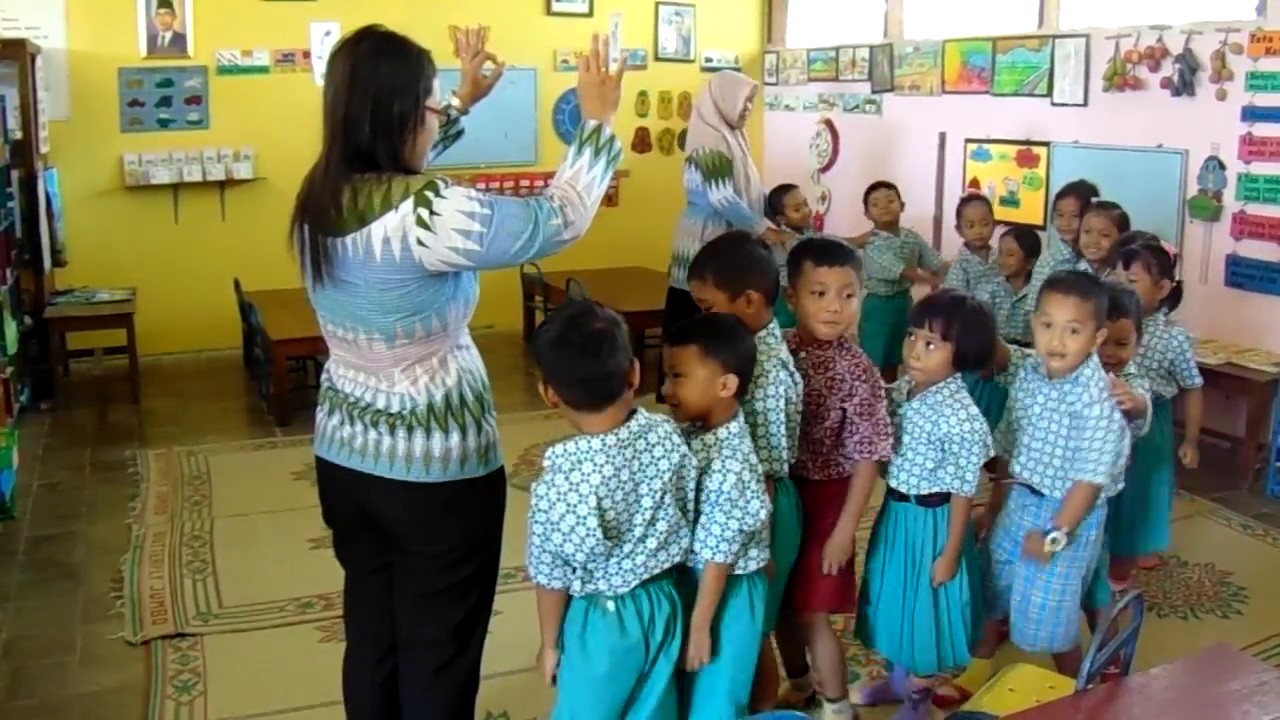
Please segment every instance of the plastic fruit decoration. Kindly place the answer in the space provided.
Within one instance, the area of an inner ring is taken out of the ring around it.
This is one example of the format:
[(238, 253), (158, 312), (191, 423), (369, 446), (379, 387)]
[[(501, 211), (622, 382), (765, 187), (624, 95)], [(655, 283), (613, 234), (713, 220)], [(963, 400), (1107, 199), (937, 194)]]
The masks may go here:
[(1158, 26), (1159, 33), (1154, 42), (1144, 47), (1142, 53), (1143, 62), (1148, 72), (1155, 74), (1162, 72), (1165, 61), (1171, 54), (1164, 40), (1164, 34), (1165, 26)]
[(1210, 83), (1217, 86), (1213, 96), (1220, 102), (1227, 100), (1228, 94), (1225, 84), (1230, 83), (1235, 77), (1234, 72), (1227, 64), (1228, 55), (1233, 52), (1233, 45), (1243, 48), (1240, 43), (1230, 41), (1231, 34), (1237, 30), (1233, 28), (1227, 28), (1220, 30), (1223, 34), (1219, 44), (1210, 54), (1210, 71), (1208, 77)]
[(1196, 93), (1195, 83), (1197, 75), (1203, 68), (1190, 46), (1191, 38), (1200, 32), (1188, 29), (1184, 31), (1184, 41), (1182, 49), (1172, 57), (1172, 74), (1161, 79), (1160, 86), (1168, 91), (1171, 97), (1194, 97)]
[(1115, 36), (1112, 56), (1107, 62), (1102, 75), (1103, 87), (1104, 92), (1122, 92), (1128, 89), (1137, 89), (1131, 87), (1131, 68), (1126, 59), (1127, 52), (1122, 52), (1120, 45), (1120, 36)]

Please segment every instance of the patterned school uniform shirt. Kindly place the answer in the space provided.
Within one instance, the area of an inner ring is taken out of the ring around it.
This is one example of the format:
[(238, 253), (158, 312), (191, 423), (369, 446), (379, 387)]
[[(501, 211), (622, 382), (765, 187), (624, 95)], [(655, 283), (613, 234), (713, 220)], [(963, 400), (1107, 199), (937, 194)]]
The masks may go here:
[(887, 409), (883, 382), (866, 354), (848, 338), (804, 343), (797, 332), (787, 334), (787, 345), (803, 380), (803, 406), (798, 456), (791, 469), (794, 475), (810, 480), (849, 480), (858, 461), (887, 462), (893, 453), (893, 428)]
[[(558, 252), (586, 232), (621, 158), (621, 144), (607, 126), (587, 121), (578, 131), (557, 174), (541, 197), (498, 197), (460, 186), (439, 175), (365, 175), (356, 177), (346, 189), (341, 210), (341, 237), (326, 240), (332, 270), (323, 284), (308, 283), (308, 292), (329, 351), (318, 394), (314, 446), (316, 456), (345, 467), (387, 478), (417, 482), (443, 482), (484, 475), (502, 466), (492, 393), (486, 370), (468, 329), (479, 298), (479, 271), (511, 266)], [(448, 111), (432, 156), (456, 144), (462, 132), (457, 116)]]
[(542, 475), (532, 487), (528, 525), (527, 566), (531, 581), (542, 587), (569, 592), (572, 596), (624, 594), (651, 577), (688, 560), (697, 485), (697, 465), (676, 424), (669, 418), (637, 409), (629, 420), (614, 431), (592, 435), (580, 435), (555, 444), (545, 452)]
[(673, 287), (687, 290), (687, 274), (689, 263), (706, 242), (724, 232), (733, 229), (745, 230), (758, 235), (772, 225), (762, 215), (764, 197), (744, 198), (738, 195), (734, 185), (734, 162), (725, 152), (715, 149), (700, 149), (690, 153), (684, 162), (683, 177), (686, 207), (677, 226), (669, 269), (669, 284)]
[(764, 476), (743, 417), (740, 412), (729, 422), (706, 433), (688, 428), (685, 433), (698, 466), (696, 516), (690, 561), (696, 568), (712, 562), (730, 565), (732, 574), (748, 574), (764, 568), (770, 558), (769, 522), (772, 514), (772, 506), (765, 485)]
[(775, 479), (787, 477), (797, 454), (801, 416), (802, 382), (777, 322), (772, 321), (755, 335), (757, 362), (748, 393), (742, 404), (743, 415), (749, 428), (754, 446), (766, 479)]
[(1135, 363), (1131, 362), (1120, 372), (1119, 379), (1129, 386), (1131, 390), (1146, 402), (1146, 411), (1142, 416), (1128, 419), (1128, 426), (1130, 431), (1131, 439), (1135, 442), (1149, 431), (1152, 417), (1152, 395), (1150, 382), (1146, 376)]
[(1134, 362), (1147, 377), (1153, 394), (1158, 399), (1167, 400), (1173, 398), (1179, 391), (1204, 387), (1204, 381), (1197, 364), (1191, 337), (1185, 329), (1171, 318), (1167, 310), (1162, 309), (1143, 319), (1143, 335)]
[(897, 439), (896, 449), (889, 464), (886, 481), (889, 486), (910, 496), (945, 492), (972, 498), (977, 492), (982, 467), (994, 454), (992, 436), (986, 420), (973, 402), (960, 375), (955, 374), (911, 398), (910, 394), (914, 383), (905, 376), (889, 387), (888, 395)]
[(1109, 268), (1097, 269), (1084, 258), (1079, 258), (1072, 267), (1072, 269), (1089, 273), (1105, 281), (1123, 282), (1125, 276), (1123, 272), (1118, 266)]
[(1062, 499), (1075, 482), (1086, 482), (1100, 486), (1099, 502), (1119, 492), (1115, 478), (1122, 475), (1130, 453), (1129, 425), (1111, 397), (1108, 379), (1096, 354), (1092, 354), (1069, 376), (1054, 380), (1045, 375), (1042, 361), (1033, 351), (1012, 347), (1010, 366), (1001, 379), (1010, 389), (1006, 411), (993, 436), (997, 454), (1008, 459), (1011, 477), (1050, 498)]
[(995, 248), (989, 248), (985, 259), (971, 251), (967, 245), (962, 244), (944, 279), (943, 287), (957, 289), (990, 303), (989, 299), (994, 293), (993, 288), (1005, 282), (998, 269), (998, 253)]
[(997, 324), (999, 335), (1006, 341), (1022, 345), (1029, 345), (1032, 339), (1030, 321), (1034, 313), (1036, 297), (1032, 292), (1030, 282), (1026, 283), (1021, 290), (1016, 290), (1002, 277), (998, 285), (993, 285), (988, 288), (989, 296), (980, 298), (991, 305)]
[(892, 295), (910, 290), (912, 283), (901, 278), (902, 271), (911, 266), (933, 272), (940, 270), (943, 265), (942, 257), (913, 230), (902, 227), (897, 235), (876, 230), (872, 231), (871, 236), (863, 252), (866, 291), (870, 294), (881, 295)]
[(1055, 232), (1046, 233), (1043, 250), (1034, 266), (1029, 284), (1035, 288), (1035, 294), (1048, 276), (1060, 270), (1072, 269), (1080, 258), (1074, 249), (1067, 242), (1056, 236)]

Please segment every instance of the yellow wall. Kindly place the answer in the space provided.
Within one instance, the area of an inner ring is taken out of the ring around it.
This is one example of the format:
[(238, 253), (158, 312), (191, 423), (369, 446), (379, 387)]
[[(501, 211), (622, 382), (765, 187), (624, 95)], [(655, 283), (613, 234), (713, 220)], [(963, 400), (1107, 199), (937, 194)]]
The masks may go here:
[[(595, 19), (546, 17), (544, 0), (502, 0), (484, 5), (396, 0), (321, 0), (317, 2), (269, 2), (262, 0), (195, 0), (195, 63), (210, 65), (211, 131), (191, 133), (120, 134), (117, 113), (117, 67), (138, 64), (135, 18), (130, 3), (69, 0), (72, 120), (51, 126), (53, 160), (60, 168), (66, 212), (70, 268), (56, 272), (58, 285), (133, 285), (139, 287), (139, 341), (144, 354), (235, 346), (240, 341), (230, 282), (237, 274), (248, 289), (299, 286), (299, 277), (286, 243), (287, 219), (299, 180), (318, 150), (320, 93), (309, 74), (214, 77), (212, 63), (214, 49), (306, 47), (310, 20), (339, 20), (345, 32), (367, 22), (380, 22), (410, 35), (434, 51), (438, 62), (449, 64), (447, 25), (485, 23), (492, 27), (490, 47), (511, 64), (540, 68), (540, 167), (554, 168), (565, 148), (553, 135), (548, 112), (555, 98), (574, 83), (574, 74), (551, 72), (554, 48), (584, 48), (593, 29), (605, 30), (609, 13), (624, 11), (623, 38), (626, 45), (653, 48), (654, 0), (596, 0)], [(602, 210), (588, 236), (567, 252), (543, 264), (558, 269), (634, 264), (665, 268), (673, 226), (683, 201), (678, 158), (628, 153), (623, 165), (632, 176), (622, 181), (620, 207)], [(268, 179), (227, 190), (227, 222), (220, 221), (217, 187), (183, 187), (179, 225), (173, 224), (169, 189), (122, 189), (121, 153), (252, 145), (258, 153), (258, 173)], [(701, 0), (697, 2), (699, 47), (739, 50), (750, 68), (757, 66), (764, 35), (764, 0)], [(617, 128), (627, 146), (634, 127), (646, 122), (656, 133), (663, 121), (636, 119), (631, 104), (638, 89), (695, 91), (706, 78), (694, 65), (651, 62), (648, 70), (630, 73)], [(519, 319), (518, 281), (514, 269), (485, 275), (475, 325), (515, 326)], [(759, 113), (751, 131), (759, 148)]]

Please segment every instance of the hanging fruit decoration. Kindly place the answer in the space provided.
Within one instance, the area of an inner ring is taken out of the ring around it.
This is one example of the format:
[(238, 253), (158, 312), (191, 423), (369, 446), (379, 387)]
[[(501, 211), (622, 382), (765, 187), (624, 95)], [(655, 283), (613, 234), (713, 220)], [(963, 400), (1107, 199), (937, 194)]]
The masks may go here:
[(1216, 100), (1222, 102), (1228, 98), (1228, 91), (1224, 86), (1235, 78), (1234, 71), (1228, 66), (1227, 61), (1229, 55), (1241, 55), (1244, 51), (1243, 43), (1230, 40), (1232, 33), (1239, 32), (1239, 28), (1221, 28), (1217, 30), (1223, 34), (1218, 47), (1213, 50), (1210, 56), (1210, 72), (1208, 78), (1210, 83), (1217, 86), (1214, 95)]
[(1146, 69), (1154, 75), (1163, 72), (1164, 62), (1171, 54), (1164, 40), (1164, 31), (1168, 30), (1170, 26), (1153, 26), (1152, 29), (1158, 32), (1155, 41), (1142, 49), (1142, 56)]
[(1133, 36), (1133, 45), (1122, 54), (1126, 68), (1126, 73), (1124, 77), (1124, 89), (1131, 90), (1140, 90), (1145, 89), (1145, 82), (1138, 74), (1138, 67), (1144, 60), (1143, 53), (1140, 47), (1141, 36), (1140, 32), (1135, 32)]
[(1128, 35), (1117, 35), (1106, 38), (1114, 41), (1112, 57), (1106, 64), (1102, 76), (1103, 92), (1122, 92), (1129, 88), (1136, 89), (1141, 85), (1134, 84), (1130, 78), (1137, 79), (1132, 73), (1132, 67), (1129, 61), (1133, 50), (1121, 52), (1121, 39), (1129, 37)]
[(1172, 74), (1161, 79), (1160, 87), (1168, 91), (1171, 97), (1194, 97), (1196, 93), (1195, 84), (1197, 74), (1203, 69), (1190, 45), (1192, 37), (1202, 33), (1192, 29), (1183, 30), (1184, 40), (1183, 47), (1172, 59)]

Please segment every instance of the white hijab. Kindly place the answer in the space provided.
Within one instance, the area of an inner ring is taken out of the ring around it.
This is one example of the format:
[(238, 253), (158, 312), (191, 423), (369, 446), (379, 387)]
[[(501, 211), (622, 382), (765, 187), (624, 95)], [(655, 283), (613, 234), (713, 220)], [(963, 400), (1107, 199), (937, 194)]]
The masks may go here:
[(734, 186), (737, 193), (757, 215), (763, 215), (764, 196), (761, 187), (761, 182), (751, 154), (749, 141), (744, 129), (736, 127), (747, 103), (755, 99), (759, 85), (748, 76), (735, 71), (724, 70), (714, 73), (694, 99), (686, 143), (686, 152), (691, 153), (702, 148), (723, 151), (733, 162)]

